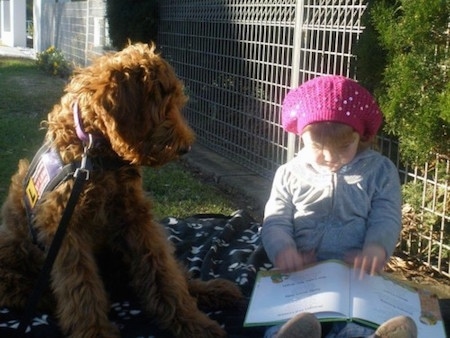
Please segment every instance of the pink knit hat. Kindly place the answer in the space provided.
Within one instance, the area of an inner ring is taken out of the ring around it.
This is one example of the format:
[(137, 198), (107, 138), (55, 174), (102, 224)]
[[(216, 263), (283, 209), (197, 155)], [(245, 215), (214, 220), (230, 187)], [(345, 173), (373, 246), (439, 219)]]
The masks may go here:
[(376, 135), (382, 123), (382, 114), (377, 104), (371, 94), (364, 88), (355, 81), (342, 76), (327, 75), (314, 78), (306, 82), (297, 88), (290, 91), (286, 96), (283, 103), (282, 112), (282, 125), (285, 130), (292, 133), (301, 134), (305, 126), (317, 122), (327, 121), (344, 123), (350, 126), (360, 134), (361, 138), (366, 140)]

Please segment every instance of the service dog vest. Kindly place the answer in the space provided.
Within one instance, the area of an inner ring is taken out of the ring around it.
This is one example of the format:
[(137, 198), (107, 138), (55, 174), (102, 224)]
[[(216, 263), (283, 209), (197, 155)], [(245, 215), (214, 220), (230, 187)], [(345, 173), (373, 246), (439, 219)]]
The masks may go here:
[[(26, 176), (23, 183), (25, 192), (24, 195), (24, 200), (29, 227), (34, 243), (37, 244), (37, 235), (34, 224), (35, 209), (43, 195), (47, 192), (52, 191), (64, 182), (73, 178), (76, 170), (82, 166), (82, 161), (73, 162), (68, 164), (64, 164), (58, 152), (50, 146), (50, 143), (45, 143), (38, 151), (34, 157), (30, 165)], [(121, 167), (130, 166), (130, 162), (122, 160), (118, 157), (100, 157), (89, 158), (89, 171), (97, 172), (106, 171), (114, 171)]]
[(35, 155), (30, 165), (26, 176), (23, 183), (25, 188), (24, 201), (29, 227), (33, 238), (33, 242), (37, 242), (35, 230), (33, 226), (34, 220), (34, 211), (37, 204), (44, 194), (46, 192), (54, 190), (61, 183), (72, 177), (76, 169), (76, 168), (80, 166), (75, 163), (64, 164), (58, 152), (51, 147), (49, 143), (45, 143), (38, 151)]
[(28, 209), (31, 211), (45, 192), (53, 190), (58, 185), (63, 182), (75, 172), (76, 166), (73, 164), (64, 165), (59, 154), (45, 143), (36, 154), (31, 163), (26, 177), (24, 181), (25, 191), (25, 203)]

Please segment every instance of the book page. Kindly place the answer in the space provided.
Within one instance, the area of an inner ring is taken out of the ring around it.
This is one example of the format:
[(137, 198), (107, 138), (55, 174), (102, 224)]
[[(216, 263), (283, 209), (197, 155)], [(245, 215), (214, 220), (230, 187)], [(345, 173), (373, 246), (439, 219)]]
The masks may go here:
[(378, 324), (380, 324), (387, 320), (400, 314), (409, 316), (413, 316), (416, 312), (420, 312), (420, 301), (416, 294), (408, 289), (380, 276), (370, 276), (366, 274), (361, 278), (358, 277), (360, 273), (354, 273), (351, 279), (351, 290), (353, 298), (353, 310), (352, 317), (360, 318)]
[(442, 320), (435, 305), (431, 311), (433, 303), (431, 298), (426, 299), (425, 294), (421, 297), (418, 291), (406, 287), (384, 277), (378, 275), (374, 276), (365, 275), (362, 279), (358, 277), (360, 273), (351, 273), (351, 289), (353, 305), (352, 316), (355, 319), (362, 319), (363, 321), (380, 324), (396, 316), (403, 315), (411, 317), (415, 322), (418, 328), (418, 337), (446, 338)]
[(350, 310), (348, 287), (349, 270), (346, 265), (333, 261), (328, 261), (308, 268), (304, 270), (288, 274), (273, 270), (265, 272), (259, 271), (245, 320), (244, 326), (253, 326), (274, 324), (284, 322), (302, 312), (312, 312), (319, 318), (346, 319)]

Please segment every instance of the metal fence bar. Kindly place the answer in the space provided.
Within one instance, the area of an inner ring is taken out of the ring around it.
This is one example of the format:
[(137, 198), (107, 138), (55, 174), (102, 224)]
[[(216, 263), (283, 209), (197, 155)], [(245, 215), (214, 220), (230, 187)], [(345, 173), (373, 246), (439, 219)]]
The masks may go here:
[[(302, 0), (297, 1), (295, 10), (296, 14), (294, 30), (293, 53), (293, 60), (291, 82), (290, 84), (291, 88), (295, 88), (301, 83), (299, 75), (305, 64), (302, 65), (302, 55), (303, 57), (302, 48), (302, 37), (304, 33), (304, 14), (305, 2)], [(293, 158), (298, 147), (296, 135), (290, 134), (288, 135), (287, 154), (287, 159), (289, 160)]]

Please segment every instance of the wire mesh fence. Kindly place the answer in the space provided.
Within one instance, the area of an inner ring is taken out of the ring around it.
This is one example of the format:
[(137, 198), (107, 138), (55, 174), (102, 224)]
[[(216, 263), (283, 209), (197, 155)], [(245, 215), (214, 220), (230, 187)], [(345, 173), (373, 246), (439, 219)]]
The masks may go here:
[(398, 248), (399, 251), (404, 253), (411, 258), (419, 261), (450, 278), (450, 191), (449, 187), (450, 169), (450, 162), (448, 158), (437, 155), (432, 165), (428, 163), (421, 167), (404, 165), (400, 160), (398, 142), (389, 137), (379, 136), (377, 146), (378, 150), (393, 161), (397, 166), (402, 182), (404, 203), (402, 212), (403, 216), (403, 228)]
[(174, 65), (179, 76), (183, 78), (190, 101), (186, 111), (187, 118), (194, 127), (200, 142), (263, 175), (270, 176), (278, 164), (286, 160), (287, 138), (279, 126), (280, 102), (289, 87), (292, 62), (293, 21), (295, 8), (290, 1), (278, 1), (276, 5), (265, 6), (254, 2), (247, 3), (240, 1), (215, 1), (216, 5), (207, 4), (203, 1), (169, 1), (161, 5), (161, 21), (159, 41), (165, 57)]
[(107, 31), (107, 23), (105, 18), (106, 6), (105, 1), (101, 0), (77, 1), (62, 1), (42, 0), (39, 5), (38, 14), (34, 19), (34, 31), (38, 33), (32, 38), (37, 41), (33, 44), (37, 52), (41, 52), (52, 46), (56, 47), (63, 52), (68, 61), (78, 66), (87, 66), (93, 58), (103, 54), (106, 50), (111, 49)]

